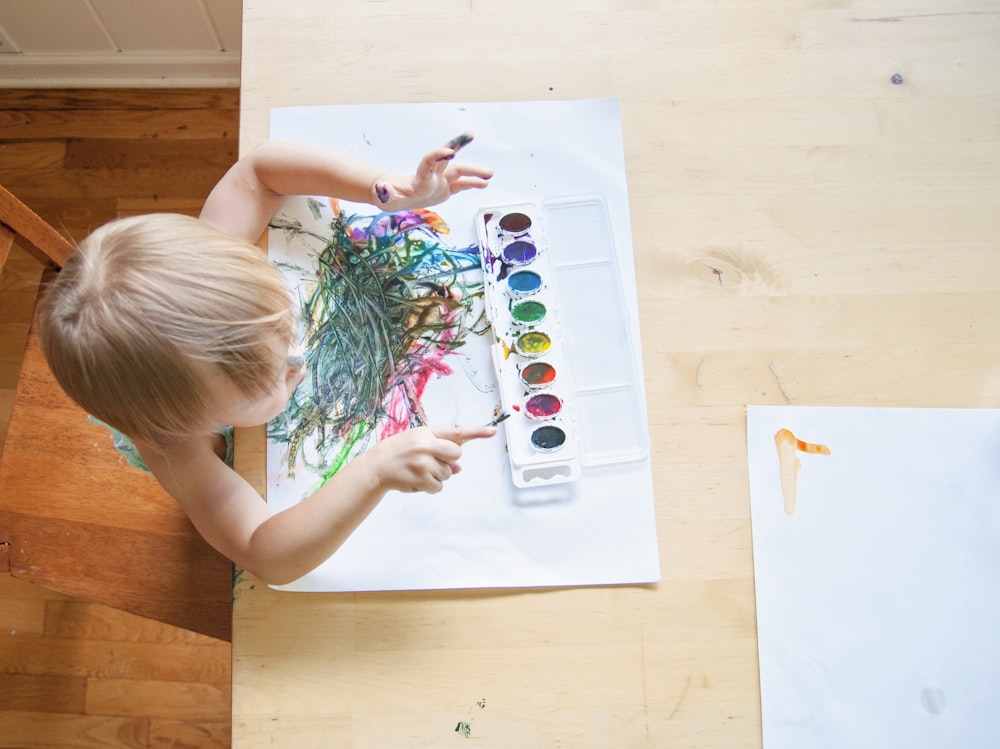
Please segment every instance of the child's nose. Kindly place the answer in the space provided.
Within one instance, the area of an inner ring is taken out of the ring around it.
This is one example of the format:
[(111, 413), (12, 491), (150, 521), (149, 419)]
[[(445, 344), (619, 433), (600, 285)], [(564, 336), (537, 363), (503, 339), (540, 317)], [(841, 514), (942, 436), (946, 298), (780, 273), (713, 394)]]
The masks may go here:
[(288, 368), (286, 376), (286, 382), (293, 388), (298, 387), (306, 377), (305, 361), (303, 356), (289, 356), (287, 360)]

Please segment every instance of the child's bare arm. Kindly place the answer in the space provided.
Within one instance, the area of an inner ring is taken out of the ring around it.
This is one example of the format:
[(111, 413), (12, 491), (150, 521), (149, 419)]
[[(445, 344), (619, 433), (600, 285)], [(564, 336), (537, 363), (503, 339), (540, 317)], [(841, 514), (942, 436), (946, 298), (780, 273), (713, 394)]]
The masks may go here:
[(413, 429), (379, 443), (351, 462), (314, 495), (279, 513), (272, 512), (247, 482), (218, 460), (207, 441), (170, 457), (150, 451), (143, 454), (146, 462), (162, 485), (176, 498), (200, 533), (217, 550), (266, 583), (279, 584), (291, 582), (318, 566), (338, 549), (389, 490), (435, 492), (458, 470), (462, 441), (493, 436), (497, 428), (490, 426), (468, 427), (451, 426)]
[(460, 190), (485, 187), (492, 174), (491, 169), (453, 162), (454, 155), (472, 139), (470, 135), (453, 141), (424, 155), (413, 175), (405, 177), (384, 172), (344, 152), (318, 145), (285, 141), (265, 141), (237, 162), (212, 190), (201, 213), (202, 219), (225, 231), (253, 242), (259, 238), (286, 195), (323, 195), (377, 206), (389, 212), (438, 204)]

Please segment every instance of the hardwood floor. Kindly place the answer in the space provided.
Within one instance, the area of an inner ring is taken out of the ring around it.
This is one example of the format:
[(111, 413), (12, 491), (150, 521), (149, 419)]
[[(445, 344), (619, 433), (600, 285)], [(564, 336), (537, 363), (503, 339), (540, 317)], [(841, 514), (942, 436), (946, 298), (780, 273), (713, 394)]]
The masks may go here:
[[(230, 645), (223, 642), (39, 588), (5, 574), (4, 549), (0, 546), (0, 749), (116, 747), (228, 747), (230, 743)], [(213, 184), (237, 158), (238, 98), (237, 90), (150, 90), (0, 90), (0, 182), (67, 236), (78, 241), (93, 228), (118, 215), (160, 211), (196, 213)], [(16, 250), (0, 281), (0, 451), (5, 436), (14, 386), (42, 271), (40, 263)]]

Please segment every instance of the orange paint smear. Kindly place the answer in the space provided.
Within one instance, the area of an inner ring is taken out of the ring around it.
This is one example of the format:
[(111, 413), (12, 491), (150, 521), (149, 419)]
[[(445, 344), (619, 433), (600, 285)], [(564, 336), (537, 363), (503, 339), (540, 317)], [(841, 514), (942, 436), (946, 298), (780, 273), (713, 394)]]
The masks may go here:
[(775, 434), (775, 443), (780, 448), (783, 443), (794, 445), (797, 450), (811, 454), (819, 454), (828, 455), (832, 453), (826, 445), (810, 443), (800, 440), (789, 430), (782, 429)]
[(785, 512), (790, 516), (794, 514), (797, 502), (797, 477), (802, 464), (797, 456), (798, 452), (819, 455), (830, 455), (832, 451), (825, 445), (806, 442), (799, 439), (788, 429), (780, 429), (775, 435), (774, 439), (778, 454), (781, 483)]

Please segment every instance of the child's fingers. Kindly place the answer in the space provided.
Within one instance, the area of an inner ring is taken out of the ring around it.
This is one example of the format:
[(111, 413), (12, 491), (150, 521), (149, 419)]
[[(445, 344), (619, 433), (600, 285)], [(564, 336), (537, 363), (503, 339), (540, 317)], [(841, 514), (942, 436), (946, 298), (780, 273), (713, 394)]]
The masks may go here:
[(414, 451), (408, 469), (398, 477), (399, 488), (404, 491), (422, 491), (436, 494), (450, 478), (461, 471), (459, 463), (462, 453), (462, 442), (474, 439), (489, 438), (497, 433), (497, 427), (490, 425), (465, 426), (460, 424), (442, 426), (424, 427), (406, 432), (380, 444), (385, 445), (396, 439), (403, 439), (409, 446), (406, 451)]
[(479, 439), (493, 437), (497, 432), (497, 427), (490, 425), (445, 425), (430, 427), (435, 436), (453, 443), (460, 444), (473, 439)]
[(438, 147), (427, 153), (422, 160), (421, 166), (433, 170), (441, 171), (448, 166), (449, 162), (454, 158), (455, 153), (452, 149), (445, 147)]
[(446, 462), (442, 462), (434, 475), (435, 478), (443, 483), (444, 482), (451, 478), (455, 471), (454, 470), (451, 463)]
[(482, 189), (490, 185), (489, 181), (493, 175), (493, 170), (485, 167), (465, 163), (461, 164), (452, 164), (444, 175), (448, 182), (451, 194), (470, 189)]
[[(442, 490), (444, 485), (457, 471), (457, 464), (448, 460), (444, 460), (436, 456), (431, 459), (430, 465), (425, 465), (417, 470), (414, 476), (418, 480), (413, 487), (418, 490), (433, 494)], [(448, 442), (448, 446), (460, 454), (461, 448), (456, 444)]]
[(449, 176), (454, 179), (457, 178), (472, 177), (484, 180), (488, 180), (492, 178), (494, 174), (493, 170), (489, 168), (473, 164), (465, 163), (455, 163), (450, 165), (449, 172)]
[(445, 146), (450, 149), (455, 153), (456, 153), (474, 140), (474, 135), (470, 132), (463, 132), (450, 140)]
[(441, 147), (428, 152), (422, 157), (417, 166), (414, 174), (412, 178), (415, 185), (419, 185), (424, 183), (431, 179), (442, 176), (449, 165), (452, 152), (448, 149)]
[(421, 164), (431, 168), (435, 168), (452, 160), (461, 149), (473, 141), (473, 137), (472, 133), (464, 132), (450, 140), (442, 146), (434, 149), (427, 153), (422, 160)]
[(469, 189), (484, 189), (491, 183), (486, 179), (475, 177), (466, 177), (454, 180), (450, 182), (449, 186), (452, 194)]

